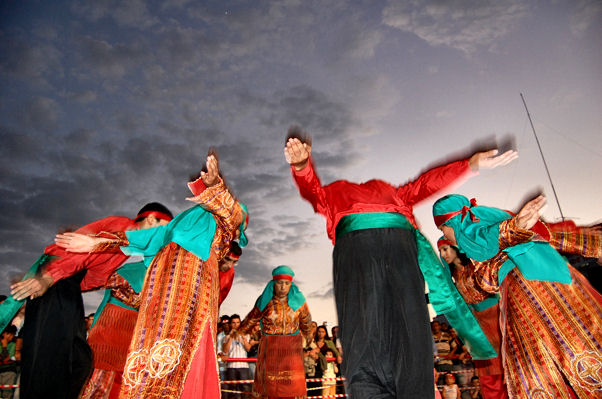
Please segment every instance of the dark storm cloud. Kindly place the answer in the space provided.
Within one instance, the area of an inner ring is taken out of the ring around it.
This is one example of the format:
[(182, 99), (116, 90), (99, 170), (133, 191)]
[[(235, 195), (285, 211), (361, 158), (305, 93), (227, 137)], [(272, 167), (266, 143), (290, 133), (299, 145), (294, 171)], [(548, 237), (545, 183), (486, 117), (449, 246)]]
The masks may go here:
[(60, 104), (55, 99), (44, 97), (36, 97), (23, 103), (18, 109), (16, 117), (20, 122), (22, 127), (35, 129), (41, 132), (47, 132), (55, 130), (58, 126), (61, 108)]
[(22, 32), (12, 32), (0, 31), (0, 75), (15, 77), (21, 79), (28, 79), (30, 84), (45, 84), (45, 80), (51, 74), (55, 76), (62, 76), (62, 71), (61, 62), (62, 54), (53, 44), (42, 42), (32, 42), (28, 40)]
[(262, 119), (263, 124), (269, 127), (297, 124), (309, 132), (312, 136), (325, 138), (331, 141), (336, 141), (347, 133), (347, 129), (353, 124), (353, 118), (344, 105), (329, 98), (325, 93), (307, 85), (300, 85), (276, 93), (274, 101), (269, 107), (271, 112)]
[(125, 2), (117, 0), (91, 0), (87, 1), (74, 1), (71, 8), (75, 15), (95, 22), (105, 18), (110, 19), (119, 26), (142, 29), (150, 27), (158, 22), (156, 18), (151, 15), (147, 6), (147, 2), (140, 0), (132, 0)]
[[(0, 264), (22, 270), (30, 265), (61, 227), (78, 226), (111, 214), (132, 215), (147, 201), (162, 201), (176, 213), (192, 205), (183, 199), (189, 195), (185, 182), (203, 166), (209, 145), (218, 148), (221, 167), (235, 194), (250, 207), (251, 221), (248, 233), (252, 244), (246, 248), (237, 273), (241, 280), (263, 285), (273, 266), (266, 259), (308, 247), (310, 240), (323, 233), (323, 220), (314, 217), (306, 219), (289, 215), (277, 208), (287, 201), (308, 210), (312, 208), (299, 197), (282, 154), (287, 127), (297, 123), (310, 132), (318, 145), (314, 152), (322, 177), (330, 177), (329, 171), (347, 165), (355, 156), (351, 132), (356, 122), (347, 106), (339, 99), (309, 85), (274, 85), (270, 92), (262, 84), (273, 79), (264, 71), (267, 64), (297, 62), (296, 50), (310, 48), (316, 32), (302, 35), (316, 20), (311, 9), (267, 3), (246, 9), (238, 8), (234, 14), (225, 14), (221, 3), (206, 5), (179, 3), (180, 8), (196, 7), (199, 23), (190, 24), (188, 19), (155, 15), (158, 9), (141, 4), (133, 8), (114, 1), (75, 2), (71, 10), (79, 20), (70, 25), (71, 33), (67, 39), (61, 26), (46, 25), (33, 36), (8, 47), (12, 60), (0, 55), (0, 71), (5, 76), (51, 78), (52, 84), (60, 88), (56, 97), (27, 82), (11, 113), (6, 101), (0, 107), (4, 123), (14, 119), (15, 127), (0, 129), (4, 146), (0, 166), (7, 177), (0, 182), (1, 238), (7, 245), (0, 250)], [(61, 74), (61, 61), (68, 65), (68, 81)], [(281, 68), (286, 74), (278, 78), (284, 81), (296, 69)], [(287, 20), (289, 13), (297, 13), (292, 23)], [(263, 82), (251, 78), (258, 72)], [(339, 156), (341, 144), (347, 149)], [(13, 59), (23, 64), (22, 71)], [(0, 292), (8, 286), (1, 283)]]
[(14, 162), (25, 161), (29, 160), (32, 154), (39, 153), (44, 147), (43, 145), (37, 137), (33, 135), (17, 129), (6, 126), (0, 126), (0, 140), (2, 144), (0, 147), (0, 165), (6, 164), (8, 168)]
[(116, 78), (121, 77), (139, 67), (143, 62), (148, 60), (150, 56), (150, 51), (143, 42), (135, 40), (127, 43), (118, 43), (112, 44), (106, 41), (86, 36), (79, 39), (80, 55), (84, 63), (93, 71), (104, 77), (111, 77)]

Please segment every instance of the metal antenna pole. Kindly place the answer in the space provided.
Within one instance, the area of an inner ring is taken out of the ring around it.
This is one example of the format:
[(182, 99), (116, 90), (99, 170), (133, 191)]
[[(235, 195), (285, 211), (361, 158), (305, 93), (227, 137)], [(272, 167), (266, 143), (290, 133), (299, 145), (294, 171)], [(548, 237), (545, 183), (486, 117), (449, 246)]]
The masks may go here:
[(559, 209), (562, 220), (563, 221), (565, 220), (559, 201), (549, 170), (536, 133), (526, 102), (522, 93), (520, 93), (521, 98), (527, 113), (528, 118), (539, 149), (544, 165), (547, 175), (551, 185), (556, 202)]

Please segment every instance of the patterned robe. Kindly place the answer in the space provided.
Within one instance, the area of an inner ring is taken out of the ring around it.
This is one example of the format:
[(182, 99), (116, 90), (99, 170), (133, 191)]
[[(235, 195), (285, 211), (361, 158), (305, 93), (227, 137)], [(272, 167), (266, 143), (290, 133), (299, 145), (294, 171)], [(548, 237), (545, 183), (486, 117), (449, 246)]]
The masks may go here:
[(306, 302), (295, 311), (288, 304), (272, 298), (262, 312), (256, 305), (242, 322), (239, 331), (244, 334), (248, 334), (257, 323), (261, 323), (261, 337), (259, 345), (257, 365), (253, 390), (254, 396), (263, 398), (272, 397), (306, 397), (305, 375), (303, 361), (303, 338), (299, 331), (306, 337), (311, 336), (311, 316)]
[(243, 211), (221, 181), (190, 199), (212, 213), (217, 225), (211, 244), (210, 257), (205, 261), (172, 241), (161, 249), (154, 257), (148, 269), (141, 294), (141, 303), (139, 314), (124, 370), (123, 382), (120, 398), (220, 398), (218, 368), (215, 353), (215, 333), (218, 316), (219, 285), (218, 262), (226, 253), (243, 216)]
[[(513, 219), (500, 223), (499, 253), (487, 261), (473, 263), (474, 268), (467, 268), (457, 282), (458, 289), (468, 302), (482, 300), (489, 294), (500, 292), (499, 308), (500, 312), (501, 350), (504, 370), (510, 398), (572, 398), (571, 390), (580, 398), (602, 397), (602, 296), (594, 290), (584, 277), (569, 265), (572, 284), (527, 280), (515, 267), (498, 286), (498, 270), (508, 258), (502, 249), (538, 238), (533, 231), (518, 230)], [(579, 247), (585, 256), (598, 257), (602, 251), (599, 237), (589, 236), (592, 241), (588, 244), (580, 241), (585, 236), (553, 233), (549, 242), (557, 249), (567, 252)]]

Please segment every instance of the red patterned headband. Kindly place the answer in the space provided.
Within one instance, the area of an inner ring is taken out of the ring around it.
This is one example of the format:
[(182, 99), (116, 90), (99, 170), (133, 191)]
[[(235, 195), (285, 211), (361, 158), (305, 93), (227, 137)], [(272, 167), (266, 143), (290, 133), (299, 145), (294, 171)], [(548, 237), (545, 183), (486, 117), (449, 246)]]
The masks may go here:
[(469, 214), (472, 221), (475, 222), (479, 222), (479, 220), (470, 209), (474, 206), (477, 206), (476, 199), (472, 198), (470, 201), (471, 207), (465, 206), (460, 210), (440, 215), (434, 216), (434, 220), (437, 227), (439, 227), (452, 218), (459, 214), (462, 214), (461, 220), (463, 221), (467, 213)]
[(454, 246), (454, 244), (450, 241), (446, 239), (442, 238), (443, 239), (439, 239), (437, 243), (438, 248), (439, 248), (444, 245)]
[(280, 274), (278, 275), (274, 275), (273, 278), (274, 281), (281, 280), (287, 280), (292, 282), (293, 278), (293, 276), (288, 275), (284, 274)]
[(168, 221), (170, 221), (174, 218), (169, 215), (162, 212), (156, 211), (146, 211), (139, 214), (138, 214), (136, 218), (144, 218), (149, 216), (153, 216), (157, 218), (158, 219), (162, 219)]

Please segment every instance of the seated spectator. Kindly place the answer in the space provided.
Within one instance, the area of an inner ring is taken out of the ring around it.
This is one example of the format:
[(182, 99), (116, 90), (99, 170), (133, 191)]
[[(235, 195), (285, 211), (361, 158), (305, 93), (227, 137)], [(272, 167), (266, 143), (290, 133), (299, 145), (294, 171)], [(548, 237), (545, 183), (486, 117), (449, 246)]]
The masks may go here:
[(443, 399), (461, 399), (461, 394), (458, 386), (455, 382), (455, 378), (453, 374), (447, 373), (444, 378), (445, 378), (445, 384), (442, 389), (442, 395)]
[[(4, 330), (0, 336), (1, 349), (0, 356), (0, 385), (11, 385), (15, 384), (17, 377), (16, 346), (14, 338), (18, 329), (13, 325), (9, 325)], [(0, 398), (13, 398), (14, 388), (0, 388)]]
[(471, 388), (472, 389), (463, 391), (462, 394), (461, 398), (464, 399), (483, 399), (480, 388), (480, 380), (478, 376), (473, 376), (471, 380)]
[(444, 382), (445, 374), (453, 370), (453, 363), (451, 359), (451, 339), (448, 334), (447, 334), (441, 330), (441, 324), (436, 320), (431, 323), (432, 334), (437, 350), (437, 356), (435, 362), (435, 368), (440, 374), (436, 385), (442, 385)]

